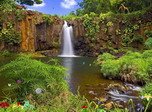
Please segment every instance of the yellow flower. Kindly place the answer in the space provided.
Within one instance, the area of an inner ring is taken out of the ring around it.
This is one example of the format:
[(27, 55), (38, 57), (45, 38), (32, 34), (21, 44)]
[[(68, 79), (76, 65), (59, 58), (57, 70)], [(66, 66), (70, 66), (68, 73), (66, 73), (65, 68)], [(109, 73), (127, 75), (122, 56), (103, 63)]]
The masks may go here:
[(100, 106), (96, 105), (95, 109), (100, 108), (98, 107)]
[(149, 101), (152, 97), (151, 94), (145, 94), (144, 97), (145, 98)]

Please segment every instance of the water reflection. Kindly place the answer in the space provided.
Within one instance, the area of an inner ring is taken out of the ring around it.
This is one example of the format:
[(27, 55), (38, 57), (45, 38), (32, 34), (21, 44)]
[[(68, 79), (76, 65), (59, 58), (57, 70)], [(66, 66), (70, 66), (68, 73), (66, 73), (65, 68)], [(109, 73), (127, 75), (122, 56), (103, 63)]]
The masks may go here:
[(70, 87), (70, 90), (74, 92), (75, 94), (74, 89), (75, 91), (75, 87), (73, 83), (75, 82), (73, 80), (74, 78), (72, 74), (73, 74), (74, 58), (70, 57), (69, 57), (66, 57), (62, 58), (62, 66), (63, 66), (68, 69), (67, 70), (66, 72), (68, 75), (66, 78), (67, 81)]

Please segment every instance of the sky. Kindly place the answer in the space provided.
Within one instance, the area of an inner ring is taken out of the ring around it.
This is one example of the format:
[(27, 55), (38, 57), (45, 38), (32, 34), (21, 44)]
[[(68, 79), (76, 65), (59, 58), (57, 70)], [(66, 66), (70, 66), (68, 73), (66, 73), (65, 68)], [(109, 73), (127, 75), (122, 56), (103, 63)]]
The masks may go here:
[(83, 0), (43, 0), (43, 3), (41, 4), (35, 4), (32, 6), (27, 6), (27, 9), (31, 10), (35, 10), (46, 14), (54, 14), (61, 15), (65, 15), (71, 12), (71, 11), (75, 11), (78, 7), (79, 9), (78, 3), (82, 1)]

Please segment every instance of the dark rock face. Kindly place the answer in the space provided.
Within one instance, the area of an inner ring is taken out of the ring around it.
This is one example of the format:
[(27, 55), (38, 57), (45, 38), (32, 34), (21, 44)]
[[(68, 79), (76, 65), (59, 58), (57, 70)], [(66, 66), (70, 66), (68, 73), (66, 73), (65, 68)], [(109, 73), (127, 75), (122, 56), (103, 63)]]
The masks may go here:
[[(26, 17), (21, 20), (15, 20), (14, 14), (10, 15), (10, 18), (6, 21), (10, 21), (13, 22), (15, 30), (21, 33), (21, 44), (18, 46), (13, 46), (7, 45), (2, 42), (0, 44), (0, 50), (4, 50), (5, 49), (13, 51), (31, 52), (47, 50), (54, 51), (55, 48), (55, 51), (59, 52), (60, 48), (60, 38), (62, 30), (63, 20), (55, 16), (47, 16), (49, 17), (53, 20), (52, 23), (48, 24), (48, 23), (43, 17), (45, 16), (42, 14), (37, 12), (29, 11), (25, 11), (24, 14), (25, 16)], [(3, 24), (4, 28), (6, 23), (7, 25), (7, 22)], [(53, 53), (52, 55), (54, 55)]]
[[(75, 51), (77, 55), (88, 56), (96, 56), (104, 52), (111, 52), (110, 49), (111, 48), (115, 49), (119, 49), (124, 46), (123, 43), (123, 39), (124, 31), (128, 28), (128, 24), (132, 26), (134, 25), (138, 25), (140, 27), (136, 30), (134, 30), (133, 34), (136, 35), (142, 35), (144, 42), (146, 39), (145, 33), (144, 35), (145, 30), (152, 30), (152, 24), (147, 25), (149, 24), (147, 23), (152, 23), (152, 10), (149, 10), (148, 12), (143, 15), (139, 17), (134, 17), (129, 19), (127, 24), (123, 19), (123, 17), (113, 18), (116, 20), (106, 20), (103, 22), (98, 23), (100, 24), (100, 28), (95, 38), (96, 38), (95, 40), (91, 40), (90, 38), (86, 36), (86, 32), (85, 28), (83, 24), (83, 20), (82, 19), (78, 19), (71, 21), (69, 21), (69, 24), (73, 26), (74, 30), (74, 37), (75, 37), (74, 41)], [(130, 47), (132, 47), (141, 50), (139, 49), (143, 49), (144, 46), (143, 43), (137, 40), (138, 41), (135, 41), (131, 42)], [(110, 26), (107, 25), (108, 22), (112, 22), (112, 25)]]
[(50, 24), (43, 20), (42, 14), (37, 13), (35, 14), (36, 13), (29, 15), (25, 18), (29, 18), (25, 20), (23, 20), (20, 22), (21, 26), (20, 28), (22, 35), (21, 51), (29, 51), (31, 52), (47, 50), (52, 50), (57, 49), (59, 53), (60, 45), (60, 38), (62, 29), (63, 21), (57, 17), (51, 17), (53, 18), (53, 22)]

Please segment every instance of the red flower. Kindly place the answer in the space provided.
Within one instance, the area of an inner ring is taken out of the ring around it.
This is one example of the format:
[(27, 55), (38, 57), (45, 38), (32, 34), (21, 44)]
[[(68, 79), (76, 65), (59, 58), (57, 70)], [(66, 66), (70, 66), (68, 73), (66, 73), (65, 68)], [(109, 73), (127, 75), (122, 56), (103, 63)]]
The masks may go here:
[(5, 102), (1, 102), (0, 104), (0, 108), (5, 108), (9, 107), (9, 103)]
[(82, 108), (89, 108), (86, 106), (82, 106)]
[(20, 106), (21, 104), (21, 102), (17, 102), (17, 105)]

